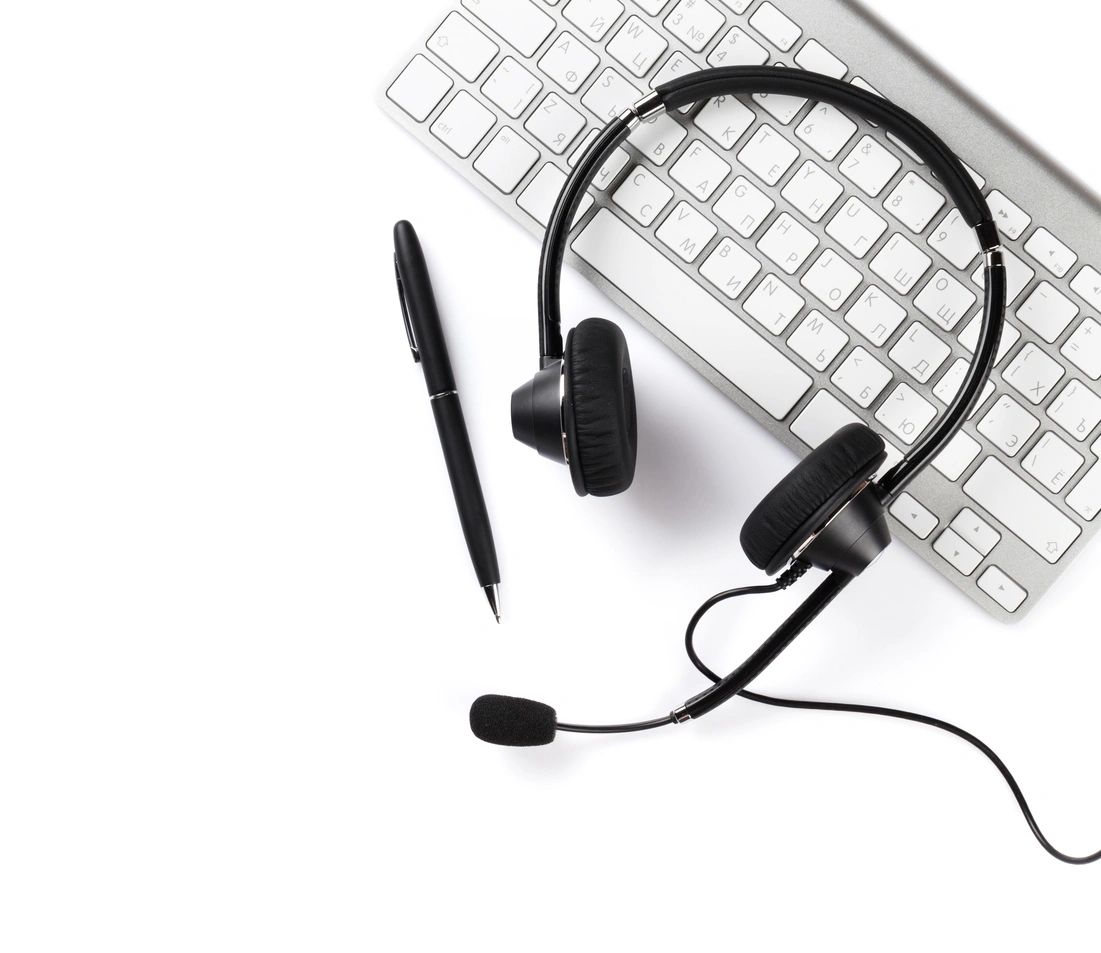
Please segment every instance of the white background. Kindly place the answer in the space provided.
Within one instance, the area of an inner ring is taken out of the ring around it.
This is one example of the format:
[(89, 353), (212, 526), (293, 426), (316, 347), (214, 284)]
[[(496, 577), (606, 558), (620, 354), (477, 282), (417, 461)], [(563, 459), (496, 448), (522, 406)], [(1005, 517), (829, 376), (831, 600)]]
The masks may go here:
[[(927, 729), (854, 716), (774, 711), (736, 701), (697, 725), (613, 740), (566, 737), (550, 748), (515, 752), (476, 743), (465, 725), (470, 699), (486, 690), (530, 695), (578, 721), (652, 716), (701, 689), (680, 648), (686, 616), (713, 590), (756, 580), (736, 541), (744, 515), (792, 463), (791, 454), (626, 319), (639, 390), (642, 453), (636, 487), (616, 500), (578, 500), (565, 473), (511, 441), (507, 395), (533, 370), (536, 243), (377, 112), (373, 96), (397, 55), (440, 16), (440, 3), (11, 0), (0, 8), (0, 938), (3, 950), (654, 950), (695, 946), (779, 950), (1076, 949), (1095, 943), (1099, 869), (1064, 868), (1039, 851), (994, 769), (964, 744)], [(1071, 852), (1101, 847), (1096, 550), (1077, 561), (1026, 624), (994, 623), (899, 545), (763, 679), (761, 690), (917, 707), (960, 722), (993, 743), (1016, 769), (1050, 837)], [(1024, 5), (877, 0), (878, 12), (1096, 189), (1095, 106), (1097, 15), (1071, 0)], [(467, 564), (420, 375), (409, 359), (393, 287), (390, 228), (402, 216), (419, 226), (442, 304), (500, 550), (506, 625), (495, 627)], [(727, 668), (792, 604), (777, 599), (719, 610), (700, 633), (705, 654)], [(617, 312), (572, 274), (565, 297), (574, 316)]]

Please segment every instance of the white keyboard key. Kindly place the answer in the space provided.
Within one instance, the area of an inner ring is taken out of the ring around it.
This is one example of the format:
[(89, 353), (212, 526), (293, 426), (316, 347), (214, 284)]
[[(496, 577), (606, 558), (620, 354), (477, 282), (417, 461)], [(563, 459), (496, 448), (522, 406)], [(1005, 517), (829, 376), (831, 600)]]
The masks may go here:
[(890, 358), (912, 376), (920, 383), (927, 383), (934, 374), (951, 354), (951, 348), (921, 323), (914, 322), (889, 352)]
[[(977, 346), (979, 333), (982, 321), (982, 311), (975, 314), (958, 337), (959, 342), (969, 353), (973, 354)], [(1004, 322), (1002, 334), (995, 360), (996, 365), (1000, 363), (1021, 337), (1021, 332), (1009, 322)]]
[(985, 436), (1007, 456), (1013, 457), (1020, 453), (1026, 443), (1039, 428), (1039, 420), (1027, 411), (1008, 395), (1002, 395), (994, 403), (990, 410), (977, 426), (978, 431)]
[(1049, 563), (1055, 564), (1082, 532), (1077, 525), (995, 458), (988, 457), (964, 486), (964, 492)]
[(987, 202), (994, 216), (995, 221), (1003, 235), (1012, 240), (1019, 238), (1028, 227), (1031, 222), (1031, 217), (1010, 200), (1000, 190), (994, 190), (987, 197)]
[(623, 4), (617, 0), (570, 0), (562, 12), (564, 16), (591, 39), (599, 41), (606, 35), (624, 10)]
[(1101, 463), (1095, 463), (1078, 485), (1067, 495), (1067, 503), (1070, 508), (1087, 520), (1092, 521), (1101, 511)]
[[(1007, 294), (1007, 306), (1012, 304), (1031, 281), (1035, 274), (1034, 270), (1021, 259), (1008, 249), (1003, 249), (1006, 272)], [(985, 288), (985, 273), (984, 266), (980, 265), (972, 275), (972, 281), (981, 288)]]
[(1092, 318), (1086, 318), (1073, 333), (1061, 350), (1061, 353), (1092, 380), (1097, 380), (1101, 375), (1101, 324)]
[(760, 263), (731, 239), (725, 237), (701, 266), (700, 273), (728, 298), (734, 300), (742, 293), (761, 268)]
[(387, 91), (387, 96), (418, 122), (423, 122), (451, 88), (453, 84), (452, 80), (442, 71), (421, 54), (416, 54)]
[(472, 82), (482, 73), (499, 50), (498, 46), (460, 14), (451, 12), (427, 43), (428, 47), (465, 79)]
[(757, 243), (757, 248), (778, 265), (787, 275), (793, 275), (804, 263), (819, 243), (818, 238), (786, 212), (782, 212)]
[(772, 334), (780, 335), (802, 309), (805, 303), (804, 299), (774, 275), (767, 275), (746, 301), (744, 305), (745, 311)]
[(832, 250), (826, 249), (808, 270), (801, 280), (801, 284), (831, 310), (836, 311), (842, 307), (861, 283), (862, 277), (860, 273)]
[(997, 566), (989, 566), (978, 580), (978, 587), (988, 595), (1004, 609), (1009, 612), (1016, 612), (1027, 598), (1027, 592)]
[(883, 207), (894, 217), (916, 234), (923, 232), (933, 218), (945, 203), (944, 197), (915, 173), (911, 172), (905, 175), (886, 199)]
[(1051, 492), (1058, 494), (1062, 492), (1085, 462), (1081, 455), (1052, 432), (1047, 432), (1022, 461), (1022, 467)]
[(657, 238), (683, 260), (692, 263), (716, 234), (718, 228), (687, 203), (682, 201), (673, 210), (656, 232)]
[(607, 122), (618, 117), (626, 108), (639, 100), (641, 95), (637, 88), (630, 83), (612, 68), (606, 68), (581, 99), (582, 104), (603, 122)]
[(1017, 310), (1016, 315), (1019, 320), (1034, 331), (1048, 343), (1052, 343), (1059, 338), (1079, 312), (1078, 306), (1046, 281), (1042, 281)]
[(474, 163), (474, 169), (506, 194), (511, 193), (539, 159), (539, 152), (512, 129), (508, 127), (503, 127)]
[(1101, 421), (1101, 398), (1079, 380), (1071, 380), (1055, 399), (1047, 410), (1047, 415), (1058, 424), (1077, 441), (1081, 442), (1087, 439)]
[(460, 90), (431, 126), (432, 134), (459, 156), (465, 158), (469, 156), (473, 150), (495, 123), (495, 115), (465, 90)]
[(883, 391), (892, 378), (892, 372), (861, 346), (857, 346), (848, 356), (831, 378), (832, 382), (862, 408), (868, 408)]
[(864, 136), (842, 162), (840, 168), (842, 173), (872, 198), (879, 195), (901, 166), (901, 161), (877, 141), (869, 136)]
[(636, 6), (640, 7), (643, 11), (653, 16), (658, 15), (671, 0), (633, 0)]
[(937, 271), (914, 300), (915, 306), (936, 324), (947, 331), (951, 331), (976, 302), (978, 298), (974, 293), (946, 271), (942, 269)]
[(531, 57), (549, 35), (554, 27), (554, 20), (527, 0), (462, 0), (463, 6), (526, 57)]
[(839, 327), (817, 310), (811, 310), (788, 340), (788, 346), (818, 371), (823, 371), (829, 366), (849, 341), (849, 336)]
[(834, 106), (819, 102), (796, 128), (796, 136), (828, 161), (832, 161), (850, 140), (857, 130), (857, 125)]
[(636, 166), (613, 194), (612, 201), (643, 226), (649, 226), (667, 205), (674, 195), (673, 190), (667, 186), (652, 173), (641, 166)]
[(794, 207), (812, 221), (817, 223), (821, 220), (843, 192), (843, 187), (817, 164), (811, 160), (807, 160), (790, 180), (781, 193)]
[(750, 238), (775, 207), (772, 200), (743, 176), (738, 176), (713, 207), (713, 211), (744, 238)]
[(768, 124), (762, 124), (738, 154), (738, 160), (747, 168), (769, 185), (775, 185), (791, 166), (798, 157), (798, 149), (789, 142)]
[(953, 529), (948, 528), (934, 542), (933, 549), (962, 574), (966, 576), (972, 575), (982, 561), (982, 555), (958, 535)]
[(569, 32), (563, 32), (552, 44), (539, 61), (539, 67), (544, 73), (557, 82), (569, 93), (575, 93), (596, 68), (600, 58)]
[(848, 71), (846, 64), (824, 47), (816, 40), (810, 38), (795, 57), (795, 63), (800, 67), (806, 70), (830, 76), (836, 79), (842, 79)]
[(887, 229), (887, 222), (858, 198), (854, 196), (849, 198), (839, 211), (826, 226), (826, 232), (857, 258), (863, 259)]
[(1077, 255), (1070, 248), (1060, 241), (1047, 229), (1039, 227), (1024, 245), (1027, 253), (1057, 277), (1064, 278), (1077, 260)]
[(899, 233), (895, 233), (871, 262), (870, 267), (873, 272), (885, 280), (890, 286), (903, 295), (908, 295), (932, 264), (931, 259), (915, 245)]
[(957, 209), (953, 209), (935, 229), (928, 239), (928, 244), (942, 255), (958, 269), (962, 270), (968, 267), (980, 253), (981, 249), (975, 231), (965, 221)]
[(832, 436), (840, 429), (848, 424), (861, 422), (859, 417), (826, 391), (818, 391), (790, 427), (791, 431), (801, 440), (813, 449)]
[(951, 528), (964, 540), (984, 556), (988, 556), (1001, 540), (1001, 534), (980, 517), (971, 508), (964, 508), (950, 524)]
[(716, 46), (707, 59), (708, 65), (712, 67), (747, 66), (760, 66), (768, 62), (769, 54), (766, 49), (739, 27), (733, 27)]
[(525, 129), (557, 155), (561, 155), (577, 137), (587, 124), (585, 118), (557, 93), (551, 91), (532, 113), (525, 125)]
[(661, 166), (670, 159), (677, 146), (687, 137), (687, 132), (681, 124), (666, 114), (659, 115), (642, 123), (629, 137), (629, 142), (656, 165)]
[(754, 122), (755, 114), (739, 100), (731, 95), (710, 100), (698, 113), (694, 121), (698, 128), (726, 150), (731, 149)]
[(542, 88), (543, 83), (512, 57), (508, 56), (504, 58), (482, 87), (482, 91), (488, 100), (497, 105), (512, 118), (518, 118), (528, 107)]
[(932, 461), (932, 465), (948, 479), (954, 482), (958, 480), (980, 453), (981, 445), (967, 433), (960, 431), (949, 442), (941, 453)]
[(649, 72), (669, 45), (661, 36), (636, 15), (631, 15), (607, 46), (608, 54), (625, 66), (634, 75), (641, 78)]
[(1029, 341), (1007, 366), (1002, 374), (1002, 378), (1034, 405), (1039, 405), (1048, 397), (1065, 373), (1064, 368), (1035, 345)]
[(688, 275), (608, 210), (600, 209), (572, 245), (575, 252), (697, 354), (708, 355), (707, 361), (720, 373), (778, 421), (786, 417), (810, 387), (812, 379)]
[(724, 25), (725, 18), (722, 13), (705, 0), (680, 0), (665, 20), (663, 26), (695, 52), (701, 52)]
[[(970, 362), (962, 358), (958, 358), (937, 384), (933, 392), (935, 397), (947, 406), (955, 398), (963, 384)], [(987, 380), (979, 399), (971, 413), (969, 419), (976, 415), (996, 389), (994, 382)]]
[(910, 531), (920, 539), (927, 539), (935, 529), (939, 522), (938, 518), (909, 493), (903, 492), (897, 498), (890, 508), (891, 514)]
[(593, 186), (600, 191), (605, 191), (615, 181), (622, 170), (630, 161), (630, 155), (621, 148), (617, 148), (605, 162), (594, 179)]
[(700, 201), (708, 201), (730, 172), (731, 166), (699, 140), (694, 140), (670, 169), (670, 177), (679, 183)]
[(906, 311), (891, 299), (878, 286), (871, 285), (861, 295), (845, 316), (845, 321), (876, 346), (883, 346), (906, 316)]
[(771, 3), (766, 0), (750, 18), (750, 24), (767, 39), (773, 43), (780, 49), (785, 52), (789, 51), (802, 34), (802, 29), (792, 20)]
[(936, 416), (936, 408), (906, 383), (899, 383), (875, 414), (875, 418), (908, 445), (912, 445), (924, 431)]
[[(549, 162), (544, 165), (517, 199), (517, 204), (536, 220), (545, 227), (548, 223), (555, 204), (566, 180), (565, 174), (554, 164)], [(587, 193), (582, 199), (574, 220), (574, 224), (581, 219), (592, 205), (594, 200)]]
[(1091, 266), (1085, 265), (1078, 273), (1071, 283), (1070, 288), (1095, 309), (1101, 309), (1101, 274)]

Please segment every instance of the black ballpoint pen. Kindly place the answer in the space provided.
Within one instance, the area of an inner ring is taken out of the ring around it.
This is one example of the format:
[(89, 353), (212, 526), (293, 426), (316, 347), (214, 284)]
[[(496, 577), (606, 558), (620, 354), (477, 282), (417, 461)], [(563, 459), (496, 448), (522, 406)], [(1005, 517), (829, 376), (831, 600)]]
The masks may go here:
[(394, 229), (396, 275), (403, 316), (414, 361), (421, 363), (464, 535), (479, 584), (483, 589), (496, 618), (500, 623), (499, 568), (488, 515), (447, 349), (427, 267), (418, 237), (410, 222), (400, 221)]

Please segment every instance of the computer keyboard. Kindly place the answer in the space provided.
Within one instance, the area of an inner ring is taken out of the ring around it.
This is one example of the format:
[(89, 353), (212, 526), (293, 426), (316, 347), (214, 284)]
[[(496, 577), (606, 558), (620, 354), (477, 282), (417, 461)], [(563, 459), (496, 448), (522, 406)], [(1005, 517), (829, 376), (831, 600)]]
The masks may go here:
[[(925, 120), (958, 152), (986, 194), (1005, 238), (1010, 304), (996, 372), (964, 430), (891, 508), (898, 537), (995, 617), (1009, 621), (1025, 615), (1096, 532), (1101, 504), (1101, 205), (865, 10), (846, 0), (463, 0), (444, 9), (387, 76), (379, 99), (387, 112), (530, 231), (540, 236), (568, 170), (601, 126), (662, 81), (705, 67), (770, 64), (819, 71), (889, 97)], [(928, 169), (889, 133), (833, 107), (787, 95), (718, 98), (648, 122), (607, 161), (578, 214), (569, 262), (786, 444), (803, 454), (846, 422), (861, 420), (885, 436), (891, 465), (926, 432), (960, 387), (977, 336), (983, 279), (977, 241)]]

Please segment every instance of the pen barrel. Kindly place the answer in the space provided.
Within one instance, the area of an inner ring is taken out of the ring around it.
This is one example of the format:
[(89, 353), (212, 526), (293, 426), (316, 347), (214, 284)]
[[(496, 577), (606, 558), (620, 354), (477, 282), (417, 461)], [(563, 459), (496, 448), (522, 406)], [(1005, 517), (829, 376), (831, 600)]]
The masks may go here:
[(454, 392), (434, 398), (431, 403), (463, 532), (480, 587), (500, 584), (498, 563), (487, 510), (467, 429), (458, 395)]

